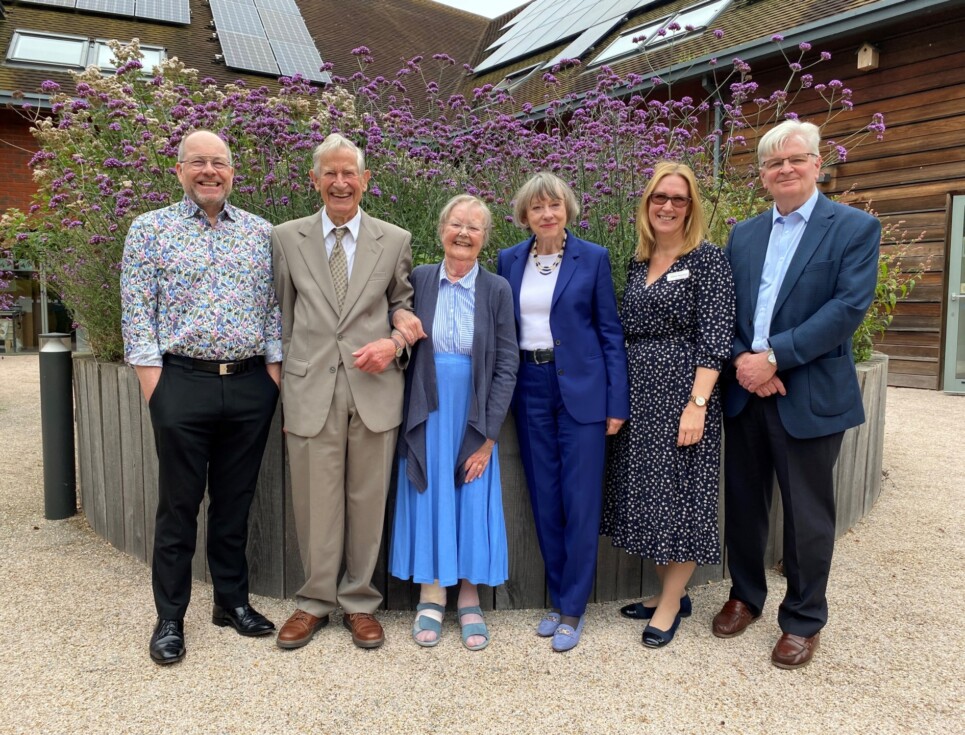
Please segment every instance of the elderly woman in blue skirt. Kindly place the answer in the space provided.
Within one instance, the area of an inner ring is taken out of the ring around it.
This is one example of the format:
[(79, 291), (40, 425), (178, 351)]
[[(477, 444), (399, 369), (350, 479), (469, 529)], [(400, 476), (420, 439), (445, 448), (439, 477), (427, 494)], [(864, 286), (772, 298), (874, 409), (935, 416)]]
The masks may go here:
[(511, 401), (518, 365), (512, 295), (507, 281), (481, 268), (477, 261), (491, 230), (491, 215), (484, 202), (467, 194), (451, 199), (441, 212), (438, 229), (445, 253), (442, 263), (417, 267), (410, 276), (415, 293), (414, 310), (427, 331), (427, 337), (415, 345), (406, 375), (405, 416), (399, 442), (400, 461), (389, 565), (392, 576), (422, 584), (412, 633), (417, 645), (429, 647), (440, 642), (447, 587), (459, 584), (457, 607), (464, 646), (479, 651), (490, 642), (479, 604), (477, 584), (497, 586), (508, 578), (508, 555), (496, 442)]

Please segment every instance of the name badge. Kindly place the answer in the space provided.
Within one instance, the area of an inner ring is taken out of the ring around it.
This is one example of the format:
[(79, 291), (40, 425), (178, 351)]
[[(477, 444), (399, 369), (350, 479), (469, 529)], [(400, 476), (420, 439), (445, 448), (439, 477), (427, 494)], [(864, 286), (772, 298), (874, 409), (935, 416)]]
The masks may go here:
[(667, 275), (667, 281), (673, 281), (683, 280), (690, 277), (690, 271), (687, 269), (685, 269), (680, 271), (674, 272)]

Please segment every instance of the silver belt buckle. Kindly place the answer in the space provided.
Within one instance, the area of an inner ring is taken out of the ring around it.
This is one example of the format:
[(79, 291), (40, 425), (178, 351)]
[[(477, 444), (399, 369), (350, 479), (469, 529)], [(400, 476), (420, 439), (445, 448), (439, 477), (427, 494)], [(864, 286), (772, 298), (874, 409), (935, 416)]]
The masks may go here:
[(547, 360), (539, 360), (539, 353), (545, 350), (534, 350), (533, 353), (534, 363), (538, 365), (546, 364), (550, 361)]

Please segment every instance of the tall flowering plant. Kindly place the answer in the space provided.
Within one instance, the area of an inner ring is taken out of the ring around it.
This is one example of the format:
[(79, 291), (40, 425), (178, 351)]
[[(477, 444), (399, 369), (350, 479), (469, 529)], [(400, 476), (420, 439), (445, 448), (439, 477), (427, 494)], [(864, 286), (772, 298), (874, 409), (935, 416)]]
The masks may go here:
[[(752, 168), (734, 162), (749, 153), (745, 133), (794, 115), (793, 104), (801, 94), (826, 101), (825, 123), (851, 107), (851, 94), (840, 82), (816, 83), (811, 68), (830, 57), (802, 44), (787, 58), (788, 83), (765, 95), (750, 78), (750, 67), (738, 58), (721, 68), (705, 99), (676, 94), (670, 81), (636, 75), (621, 77), (603, 66), (592, 89), (580, 94), (560, 94), (566, 75), (578, 73), (578, 61), (565, 61), (543, 76), (544, 100), (521, 102), (487, 84), (467, 94), (446, 94), (469, 70), (447, 55), (411, 58), (392, 78), (365, 74), (372, 60), (368, 48), (356, 48), (359, 71), (322, 90), (299, 78), (282, 78), (279, 92), (237, 84), (220, 87), (172, 58), (145, 75), (137, 43), (125, 46), (112, 42), (118, 73), (105, 75), (93, 68), (76, 75), (72, 91), (47, 81), (41, 88), (53, 102), (49, 114), (34, 113), (32, 129), (40, 149), (31, 162), (38, 190), (29, 211), (8, 210), (0, 223), (0, 244), (34, 260), (87, 334), (97, 357), (116, 360), (123, 352), (120, 331), (119, 267), (126, 230), (135, 215), (176, 201), (183, 195), (173, 172), (178, 144), (188, 130), (201, 126), (220, 132), (229, 141), (237, 163), (232, 203), (278, 223), (316, 211), (320, 203), (308, 180), (311, 151), (331, 131), (342, 132), (363, 146), (373, 176), (364, 206), (368, 212), (411, 230), (416, 263), (439, 260), (435, 221), (443, 203), (455, 193), (471, 192), (490, 203), (495, 223), (483, 264), (493, 267), (496, 251), (524, 237), (511, 218), (513, 194), (532, 172), (549, 169), (569, 181), (583, 201), (577, 234), (610, 247), (618, 293), (636, 242), (634, 215), (639, 197), (657, 161), (668, 158), (688, 162), (697, 173), (715, 241), (723, 243), (729, 224), (766, 207)], [(883, 120), (878, 115), (829, 148), (830, 157), (844, 158), (849, 147), (865, 136), (883, 134)]]

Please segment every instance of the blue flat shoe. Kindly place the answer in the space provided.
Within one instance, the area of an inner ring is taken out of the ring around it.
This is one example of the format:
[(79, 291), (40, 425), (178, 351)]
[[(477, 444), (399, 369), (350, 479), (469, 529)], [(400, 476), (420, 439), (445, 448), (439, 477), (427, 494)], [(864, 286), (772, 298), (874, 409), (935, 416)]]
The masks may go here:
[[(476, 651), (484, 649), (489, 644), (489, 632), (485, 622), (477, 623), (471, 623), (463, 625), (461, 621), (462, 616), (466, 615), (475, 614), (480, 616), (484, 615), (481, 609), (478, 605), (459, 608), (457, 612), (460, 619), (461, 632), (463, 645), (469, 650)], [(468, 639), (473, 636), (481, 636), (486, 639), (480, 644), (471, 646), (467, 643)]]
[(555, 652), (564, 652), (573, 649), (579, 642), (584, 627), (585, 619), (585, 615), (580, 617), (579, 622), (575, 630), (571, 625), (561, 624), (557, 627), (552, 639), (552, 647)]
[[(424, 610), (432, 610), (444, 614), (446, 609), (441, 605), (433, 603), (421, 603), (417, 605), (417, 616), (412, 628), (412, 636), (417, 645), (424, 647), (433, 647), (437, 645), (441, 638), (441, 633), (442, 627), (441, 622), (425, 615), (419, 615), (418, 613)], [(434, 632), (436, 636), (433, 640), (423, 641), (417, 638), (417, 634), (424, 631)]]
[[(657, 609), (645, 606), (640, 602), (627, 605), (620, 609), (620, 613), (623, 617), (635, 620), (650, 620)], [(692, 614), (692, 602), (688, 593), (681, 598), (679, 614), (681, 618), (688, 617)]]
[(541, 637), (550, 637), (554, 635), (561, 622), (561, 618), (560, 613), (554, 611), (550, 611), (539, 621), (536, 631), (537, 635)]
[(664, 647), (672, 641), (681, 621), (681, 616), (678, 614), (669, 630), (663, 631), (654, 627), (647, 625), (642, 634), (642, 641), (645, 646), (652, 648), (657, 648)]

